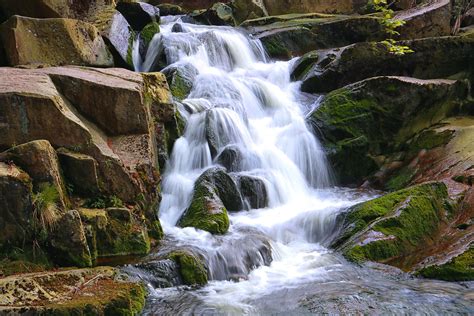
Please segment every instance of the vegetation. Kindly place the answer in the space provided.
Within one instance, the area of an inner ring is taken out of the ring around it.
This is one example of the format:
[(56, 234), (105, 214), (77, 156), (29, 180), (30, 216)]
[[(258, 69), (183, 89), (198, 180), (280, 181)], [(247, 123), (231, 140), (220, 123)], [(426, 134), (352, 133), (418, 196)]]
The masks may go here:
[(397, 29), (405, 24), (405, 21), (394, 19), (394, 11), (390, 7), (390, 3), (386, 0), (373, 0), (374, 7), (376, 11), (381, 12), (382, 16), (381, 23), (384, 27), (386, 32), (389, 37), (382, 42), (387, 48), (390, 53), (397, 55), (402, 55), (414, 52), (410, 47), (404, 45), (400, 45), (393, 37), (400, 35)]
[(85, 202), (84, 206), (88, 208), (98, 209), (102, 209), (112, 207), (124, 207), (124, 203), (121, 199), (114, 195), (110, 196), (106, 196), (102, 195), (101, 196), (97, 196), (93, 198), (89, 199)]
[(59, 200), (59, 193), (56, 187), (52, 185), (48, 184), (42, 184), (38, 193), (33, 194), (33, 208), (34, 206), (33, 214), (34, 224), (38, 231), (52, 231), (60, 216), (60, 212), (58, 208), (57, 203)]

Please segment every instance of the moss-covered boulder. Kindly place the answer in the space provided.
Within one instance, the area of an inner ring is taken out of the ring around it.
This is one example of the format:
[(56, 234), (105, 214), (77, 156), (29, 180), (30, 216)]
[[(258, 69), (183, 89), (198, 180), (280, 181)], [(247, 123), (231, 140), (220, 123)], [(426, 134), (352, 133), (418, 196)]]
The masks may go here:
[(350, 260), (358, 262), (367, 260), (390, 264), (408, 271), (412, 269), (414, 265), (420, 262), (420, 252), (427, 244), (431, 244), (438, 236), (440, 229), (454, 213), (454, 203), (449, 197), (446, 185), (440, 182), (433, 182), (412, 187), (386, 195), (377, 199), (354, 206), (346, 213), (342, 215), (342, 233), (332, 245), (338, 249)]
[(233, 0), (230, 4), (233, 10), (233, 15), (237, 24), (244, 22), (246, 20), (258, 18), (268, 15), (265, 8), (263, 3), (261, 1), (247, 0)]
[(318, 52), (319, 57), (317, 61), (303, 71), (300, 76), (294, 76), (298, 80), (303, 80), (302, 90), (306, 92), (317, 93), (329, 92), (348, 84), (375, 76), (390, 75), (401, 75), (424, 79), (446, 78), (458, 74), (458, 78), (472, 78), (474, 63), (472, 57), (474, 50), (474, 31), (463, 35), (421, 39), (403, 42), (399, 44), (407, 45), (415, 52), (399, 56), (389, 53), (385, 45), (378, 43), (359, 43), (333, 50)]
[(194, 192), (191, 204), (180, 219), (178, 223), (179, 227), (192, 227), (207, 231), (213, 234), (225, 234), (228, 230), (230, 225), (227, 210), (224, 205), (218, 194), (218, 190), (212, 183), (206, 182), (197, 182), (194, 188)]
[(214, 3), (209, 9), (201, 11), (196, 11), (190, 15), (193, 19), (203, 24), (214, 25), (229, 25), (234, 26), (236, 23), (233, 14), (233, 8), (226, 4), (221, 2)]
[(81, 269), (30, 274), (6, 277), (0, 280), (0, 290), (2, 294), (0, 301), (0, 314), (17, 314), (22, 313), (40, 315), (139, 315), (145, 305), (146, 289), (142, 284), (129, 281), (122, 277), (117, 269), (105, 267), (90, 269)]
[(197, 255), (189, 251), (185, 250), (178, 250), (174, 251), (167, 255), (167, 258), (173, 260), (177, 264), (179, 269), (179, 273), (184, 284), (189, 285), (193, 285), (202, 286), (208, 283), (208, 274), (205, 266), (202, 259)]
[(33, 64), (62, 65), (76, 65), (106, 67), (113, 66), (113, 60), (111, 55), (98, 31), (93, 25), (77, 20), (57, 18), (58, 19), (37, 19), (17, 16), (13, 16), (0, 27), (0, 37), (3, 43), (8, 62), (10, 66)]
[[(329, 159), (333, 166), (339, 181), (343, 184), (360, 184), (362, 180), (378, 170), (383, 161), (379, 159), (385, 156), (402, 150), (405, 146), (405, 142), (423, 130), (440, 121), (460, 107), (462, 100), (467, 97), (468, 90), (465, 83), (447, 80), (420, 80), (403, 77), (376, 77), (353, 84), (332, 92), (325, 97), (322, 103), (311, 115), (311, 121), (328, 151)], [(422, 142), (431, 141), (425, 136), (425, 140), (419, 139), (419, 146), (426, 147)], [(439, 141), (447, 140), (441, 137)]]

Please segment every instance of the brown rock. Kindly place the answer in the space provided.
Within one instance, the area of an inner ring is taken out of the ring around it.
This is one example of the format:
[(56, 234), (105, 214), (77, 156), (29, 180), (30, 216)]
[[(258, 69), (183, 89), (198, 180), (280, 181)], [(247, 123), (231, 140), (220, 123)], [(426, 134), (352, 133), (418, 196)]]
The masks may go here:
[(10, 65), (44, 64), (55, 65), (74, 65), (97, 66), (105, 67), (113, 65), (113, 59), (98, 31), (93, 25), (81, 21), (68, 19), (38, 19), (16, 16), (12, 17), (0, 27), (0, 37), (4, 45), (6, 57)]

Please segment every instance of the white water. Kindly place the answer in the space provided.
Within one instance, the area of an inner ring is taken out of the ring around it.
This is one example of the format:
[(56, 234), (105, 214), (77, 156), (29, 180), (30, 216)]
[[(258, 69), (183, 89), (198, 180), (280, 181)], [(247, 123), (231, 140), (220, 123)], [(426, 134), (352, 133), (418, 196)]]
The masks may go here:
[[(169, 67), (196, 67), (198, 74), (193, 81), (193, 88), (182, 109), (187, 121), (186, 133), (176, 143), (163, 180), (163, 197), (159, 213), (165, 232), (174, 242), (176, 247), (184, 246), (199, 250), (207, 259), (211, 281), (206, 288), (193, 292), (193, 299), (180, 297), (180, 290), (156, 289), (154, 295), (161, 307), (161, 313), (189, 313), (198, 306), (197, 314), (223, 314), (262, 313), (266, 310), (283, 311), (292, 310), (290, 306), (267, 306), (262, 302), (280, 303), (265, 297), (321, 281), (347, 282), (346, 274), (351, 274), (350, 279), (359, 279), (355, 269), (323, 246), (333, 232), (336, 215), (342, 210), (356, 203), (366, 200), (371, 196), (346, 190), (328, 189), (331, 184), (330, 173), (321, 146), (305, 123), (305, 116), (318, 102), (299, 93), (299, 83), (290, 82), (291, 62), (269, 62), (260, 42), (232, 28), (203, 26), (181, 23), (182, 32), (172, 32), (176, 18), (164, 18), (161, 33), (155, 36), (143, 61), (138, 51), (138, 43), (133, 57), (138, 71), (156, 71), (157, 60), (164, 55)], [(177, 222), (190, 203), (194, 182), (207, 169), (215, 165), (215, 158), (228, 146), (238, 146), (244, 155), (238, 172), (257, 176), (265, 181), (269, 197), (269, 208), (231, 213), (231, 228), (225, 236), (216, 236), (191, 228), (176, 228)], [(266, 243), (270, 243), (273, 262), (266, 267), (265, 259), (257, 249)], [(208, 143), (206, 129), (211, 129), (215, 137), (214, 148)], [(161, 306), (168, 298), (176, 306), (168, 310)], [(248, 256), (256, 257), (251, 266), (245, 261)], [(228, 281), (239, 277), (240, 282)]]

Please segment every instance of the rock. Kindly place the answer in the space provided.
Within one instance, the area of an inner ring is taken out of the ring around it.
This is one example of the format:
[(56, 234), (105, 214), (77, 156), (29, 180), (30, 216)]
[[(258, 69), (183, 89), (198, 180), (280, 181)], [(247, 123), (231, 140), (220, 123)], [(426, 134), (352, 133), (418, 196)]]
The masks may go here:
[(58, 18), (59, 19), (38, 19), (16, 16), (12, 17), (0, 27), (0, 37), (4, 45), (6, 55), (9, 65), (45, 64), (52, 65), (64, 65), (62, 64), (88, 66), (109, 67), (113, 65), (113, 59), (97, 29), (92, 25), (82, 21)]
[(204, 11), (198, 11), (190, 16), (195, 20), (203, 24), (212, 25), (235, 25), (235, 22), (233, 14), (233, 9), (229, 6), (221, 2), (217, 2), (210, 8)]
[(135, 204), (137, 196), (143, 193), (146, 205), (152, 206), (157, 199), (156, 185), (159, 181), (156, 146), (167, 149), (178, 136), (179, 132), (171, 129), (171, 125), (176, 126), (176, 109), (173, 103), (163, 74), (139, 74), (120, 69), (89, 69), (68, 67), (28, 70), (4, 68), (0, 70), (2, 78), (9, 78), (0, 82), (0, 98), (4, 110), (1, 120), (5, 137), (0, 140), (0, 148), (8, 148), (17, 143), (22, 143), (38, 139), (46, 139), (56, 148), (63, 147), (77, 153), (90, 156), (97, 161), (101, 193), (110, 196), (116, 196), (125, 202)]
[(186, 12), (183, 8), (178, 5), (168, 3), (164, 3), (162, 4), (158, 4), (157, 6), (160, 11), (160, 13), (162, 16), (166, 16), (173, 15), (173, 16), (178, 15), (184, 15), (187, 13)]
[(227, 145), (222, 151), (215, 159), (216, 162), (226, 168), (228, 172), (232, 172), (249, 171), (253, 169), (258, 168), (262, 163), (261, 159), (253, 152), (249, 150), (245, 150), (241, 147), (236, 145)]
[(166, 67), (163, 72), (166, 76), (172, 95), (177, 99), (181, 101), (188, 97), (193, 87), (193, 83), (199, 73), (197, 69), (191, 64), (187, 64), (183, 65)]
[(114, 12), (110, 20), (110, 23), (105, 25), (101, 31), (101, 34), (111, 50), (111, 51), (114, 56), (115, 65), (121, 65), (125, 68), (132, 70), (134, 69), (133, 59), (132, 55), (133, 49), (133, 44), (137, 36), (137, 35), (132, 29), (128, 22), (122, 14), (118, 12)]
[(451, 35), (451, 23), (452, 13), (450, 0), (442, 0), (436, 1), (428, 2), (399, 13), (395, 14), (394, 19), (405, 21), (405, 24), (399, 30), (401, 39), (409, 39), (431, 37), (447, 36)]
[(117, 3), (116, 9), (123, 15), (130, 25), (132, 29), (139, 32), (148, 24), (160, 21), (160, 12), (158, 8), (152, 5), (142, 2), (128, 2), (122, 1)]
[(63, 266), (88, 267), (92, 266), (92, 260), (84, 231), (84, 228), (78, 211), (73, 210), (64, 214), (59, 220), (55, 229), (52, 233), (50, 239), (53, 255), (52, 257), (56, 264)]
[(105, 6), (112, 5), (112, 0), (94, 0), (90, 1), (82, 0), (72, 2), (67, 0), (33, 0), (29, 1), (27, 6), (14, 0), (5, 0), (0, 3), (0, 9), (3, 9), (7, 17), (15, 15), (37, 18), (70, 18), (83, 20)]
[(446, 184), (438, 182), (433, 182), (412, 187), (386, 195), (380, 198), (354, 206), (344, 215), (342, 234), (332, 245), (343, 251), (344, 255), (351, 260), (358, 262), (368, 260), (389, 264), (411, 272), (414, 266), (425, 258), (420, 258), (420, 250), (426, 247), (427, 243), (442, 237), (439, 233), (445, 221), (454, 214), (453, 202), (449, 197)]
[(182, 285), (184, 284), (181, 277), (180, 268), (178, 265), (178, 263), (173, 260), (169, 259), (165, 259), (161, 260), (153, 260), (136, 264), (132, 269), (126, 269), (127, 274), (131, 274), (133, 276), (136, 272), (135, 268), (139, 270), (138, 276), (144, 281), (151, 285), (155, 288), (167, 288)]
[(194, 192), (191, 204), (182, 216), (178, 222), (178, 226), (183, 227), (192, 227), (207, 231), (213, 234), (225, 234), (229, 227), (229, 220), (227, 210), (218, 195), (217, 190), (212, 184), (205, 182), (201, 183), (197, 182), (194, 189)]
[(234, 0), (229, 4), (232, 8), (234, 13), (233, 13), (236, 23), (239, 24), (247, 20), (259, 18), (268, 15), (266, 10), (262, 1), (248, 0)]
[(332, 92), (325, 97), (321, 105), (311, 115), (311, 121), (328, 151), (328, 157), (341, 184), (360, 184), (363, 179), (378, 170), (380, 166), (376, 158), (382, 155), (386, 156), (398, 152), (411, 137), (432, 125), (437, 123), (454, 111), (467, 96), (467, 88), (465, 83), (448, 80), (421, 80), (404, 77), (376, 77), (353, 84)]
[(0, 163), (0, 247), (13, 246), (18, 246), (22, 244), (24, 240), (32, 236), (32, 224), (31, 219), (33, 211), (32, 196), (32, 180), (26, 173), (13, 164)]
[(150, 241), (147, 230), (146, 225), (133, 217), (128, 209), (118, 208), (108, 208), (107, 210), (87, 209), (78, 209), (85, 228), (88, 245), (94, 259), (98, 259), (106, 257), (145, 255), (150, 251)]
[(74, 194), (91, 195), (95, 195), (100, 192), (99, 169), (98, 162), (93, 157), (86, 155), (72, 152), (64, 148), (60, 148), (57, 150), (62, 169), (69, 185), (71, 185)]
[(264, 180), (257, 177), (247, 176), (239, 176), (238, 179), (240, 191), (242, 195), (244, 202), (248, 209), (258, 209), (268, 207), (269, 201), (267, 189)]
[(262, 0), (269, 15), (279, 15), (289, 13), (310, 13), (314, 12), (329, 13), (353, 13), (362, 10), (367, 3), (363, 1), (347, 0), (302, 0), (298, 1), (288, 0)]
[(462, 27), (468, 27), (472, 25), (474, 25), (474, 7), (470, 9), (465, 13), (465, 14), (462, 20)]
[[(431, 38), (402, 42), (401, 44), (407, 45), (416, 52), (399, 56), (394, 55), (389, 53), (383, 44), (369, 43), (360, 43), (337, 49), (325, 51), (320, 51), (318, 61), (307, 69), (302, 76), (296, 79), (304, 81), (301, 88), (303, 92), (318, 93), (328, 92), (353, 82), (371, 77), (385, 75), (407, 75), (422, 79), (445, 78), (463, 72), (469, 77), (473, 67), (472, 56), (474, 49), (474, 32), (459, 36)], [(372, 67), (367, 67), (368, 63)]]
[(419, 275), (428, 278), (439, 279), (447, 281), (470, 281), (474, 280), (474, 249), (471, 244), (467, 250), (443, 264), (439, 265), (433, 265), (423, 269), (419, 271)]
[[(19, 313), (49, 315), (89, 314), (94, 315), (139, 315), (145, 304), (146, 290), (142, 284), (132, 282), (124, 280), (117, 269), (109, 267), (102, 267), (91, 269), (79, 269), (18, 275), (0, 279), (0, 289), (2, 293), (0, 313), (12, 315)], [(79, 287), (80, 291), (71, 292), (71, 290)]]
[(204, 172), (196, 181), (196, 185), (198, 186), (203, 183), (212, 185), (217, 190), (217, 194), (221, 200), (228, 211), (233, 212), (240, 211), (243, 207), (243, 203), (237, 185), (233, 179), (226, 173), (225, 169), (218, 167), (213, 167)]
[(250, 32), (260, 39), (271, 57), (282, 59), (288, 59), (318, 49), (330, 48), (343, 46), (358, 42), (371, 41), (378, 41), (384, 39), (386, 35), (377, 17), (370, 15), (364, 16), (329, 15), (316, 13), (311, 14), (297, 15), (296, 14), (266, 17), (247, 21), (241, 25), (249, 29)]
[(202, 286), (208, 283), (208, 274), (205, 266), (202, 259), (197, 255), (189, 251), (185, 250), (177, 250), (167, 255), (167, 258), (173, 260), (178, 266), (182, 281), (187, 285), (193, 285)]
[(34, 187), (34, 191), (40, 191), (41, 187), (46, 184), (53, 186), (58, 193), (59, 208), (64, 211), (69, 203), (65, 189), (66, 187), (62, 177), (57, 155), (54, 149), (48, 141), (44, 140), (38, 140), (16, 146), (3, 153), (0, 154), (0, 161), (9, 162), (13, 162), (27, 172), (33, 180)]

